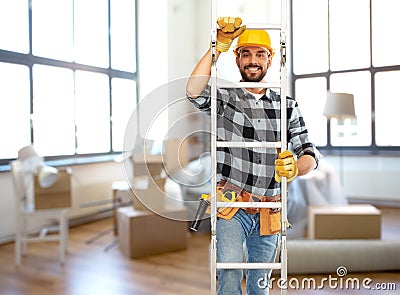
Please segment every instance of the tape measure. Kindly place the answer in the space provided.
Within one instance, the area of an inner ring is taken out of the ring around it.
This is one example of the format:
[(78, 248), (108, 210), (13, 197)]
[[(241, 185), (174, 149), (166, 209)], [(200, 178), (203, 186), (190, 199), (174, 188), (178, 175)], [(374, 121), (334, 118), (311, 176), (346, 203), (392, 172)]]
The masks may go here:
[[(222, 193), (221, 194), (221, 200), (224, 202), (235, 202), (237, 199), (237, 193), (234, 191), (226, 191)], [(202, 194), (201, 197), (202, 199), (207, 200), (209, 199), (210, 195), (208, 194)]]
[(237, 200), (237, 196), (236, 192), (232, 191), (227, 191), (223, 192), (221, 197), (222, 201), (227, 202), (235, 202)]

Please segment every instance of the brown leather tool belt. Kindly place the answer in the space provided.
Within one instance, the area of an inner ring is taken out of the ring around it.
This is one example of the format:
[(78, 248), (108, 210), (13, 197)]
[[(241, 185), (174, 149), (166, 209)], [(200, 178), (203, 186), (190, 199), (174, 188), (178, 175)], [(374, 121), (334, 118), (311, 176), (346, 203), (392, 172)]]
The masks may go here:
[[(229, 182), (226, 181), (226, 180), (222, 180), (217, 183), (217, 188), (223, 192), (229, 191), (233, 191), (239, 196), (240, 196), (243, 202), (279, 202), (281, 201), (281, 197), (280, 195), (272, 196), (261, 196), (250, 193)], [(261, 208), (243, 208), (244, 211), (249, 214), (255, 214), (259, 212)], [(274, 212), (275, 213), (280, 211), (280, 209), (271, 208), (270, 210)]]

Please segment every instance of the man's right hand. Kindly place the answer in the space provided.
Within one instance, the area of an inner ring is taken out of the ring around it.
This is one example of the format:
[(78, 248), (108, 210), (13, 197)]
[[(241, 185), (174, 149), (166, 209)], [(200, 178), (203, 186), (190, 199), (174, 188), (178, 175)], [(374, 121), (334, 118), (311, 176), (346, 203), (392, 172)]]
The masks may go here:
[(242, 22), (241, 18), (237, 17), (218, 17), (217, 21), (219, 28), (217, 32), (217, 40), (216, 49), (221, 52), (225, 52), (228, 51), (234, 39), (241, 35), (246, 29), (246, 25), (240, 26)]

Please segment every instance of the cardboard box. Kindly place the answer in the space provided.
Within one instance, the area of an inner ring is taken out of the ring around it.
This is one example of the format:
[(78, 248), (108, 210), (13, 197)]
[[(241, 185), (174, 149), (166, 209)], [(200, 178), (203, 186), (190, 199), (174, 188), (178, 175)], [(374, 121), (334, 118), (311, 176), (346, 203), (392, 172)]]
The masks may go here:
[[(174, 251), (183, 250), (187, 248), (187, 222), (182, 220), (187, 220), (187, 210), (184, 208), (165, 208), (163, 212), (159, 215), (146, 211), (142, 211), (136, 210), (130, 207), (118, 208), (118, 236), (120, 248), (123, 254), (130, 258), (137, 258)], [(169, 216), (167, 218), (162, 216)]]
[(164, 167), (168, 175), (173, 173), (178, 170), (180, 170), (188, 164), (188, 143), (186, 139), (181, 140), (179, 139), (169, 139), (164, 142), (164, 155), (165, 163)]
[(137, 210), (148, 210), (155, 211), (164, 210), (166, 202), (166, 197), (164, 188), (166, 180), (165, 178), (146, 176), (141, 176), (133, 178), (131, 182), (133, 201), (133, 207)]
[(308, 206), (308, 238), (311, 239), (381, 239), (381, 211), (371, 205), (365, 205), (323, 206)]
[(129, 183), (126, 181), (116, 181), (112, 183), (113, 213), (114, 234), (116, 235), (118, 234), (117, 217), (118, 211), (117, 213), (118, 208), (132, 206), (133, 202), (133, 194), (130, 187)]
[(177, 170), (182, 169), (188, 162), (188, 158), (187, 154), (188, 144), (186, 140), (176, 139), (169, 139), (163, 142), (163, 154), (138, 153), (131, 156), (131, 160), (133, 165), (133, 173), (134, 177), (147, 175), (145, 176), (157, 176), (161, 174), (164, 169), (168, 174), (170, 174)]
[(131, 158), (133, 166), (133, 173), (134, 177), (141, 176), (159, 176), (164, 168), (163, 163), (163, 156), (161, 155), (143, 154), (135, 154), (131, 156)]
[(44, 209), (67, 208), (72, 206), (71, 189), (71, 169), (59, 169), (58, 178), (54, 185), (48, 188), (42, 188), (39, 184), (37, 176), (34, 176), (34, 206), (35, 210)]
[(133, 205), (136, 210), (148, 210), (156, 212), (165, 209), (166, 200), (166, 196), (164, 188), (166, 180), (163, 175), (172, 173), (178, 169), (181, 169), (187, 162), (186, 149), (187, 145), (185, 142), (178, 139), (169, 139), (163, 142), (163, 150), (164, 154), (151, 154), (139, 153), (131, 155), (131, 159), (133, 166), (133, 178), (130, 182), (131, 189), (132, 191)]

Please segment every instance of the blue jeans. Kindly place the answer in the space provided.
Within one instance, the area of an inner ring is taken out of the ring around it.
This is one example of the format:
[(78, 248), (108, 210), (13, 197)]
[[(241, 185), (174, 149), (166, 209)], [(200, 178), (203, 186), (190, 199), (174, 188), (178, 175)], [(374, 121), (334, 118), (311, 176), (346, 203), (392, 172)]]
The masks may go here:
[[(280, 234), (268, 236), (259, 236), (260, 227), (259, 214), (246, 214), (241, 208), (232, 219), (228, 220), (218, 218), (216, 223), (217, 231), (217, 258), (218, 262), (243, 262), (243, 247), (245, 241), (246, 249), (246, 261), (251, 263), (258, 262), (274, 262), (276, 257)], [(243, 276), (243, 269), (218, 269), (218, 294), (223, 295), (237, 295), (242, 294), (241, 283)], [(264, 294), (269, 294), (269, 289), (268, 287), (272, 269), (251, 269), (246, 271), (246, 293), (252, 295)]]

